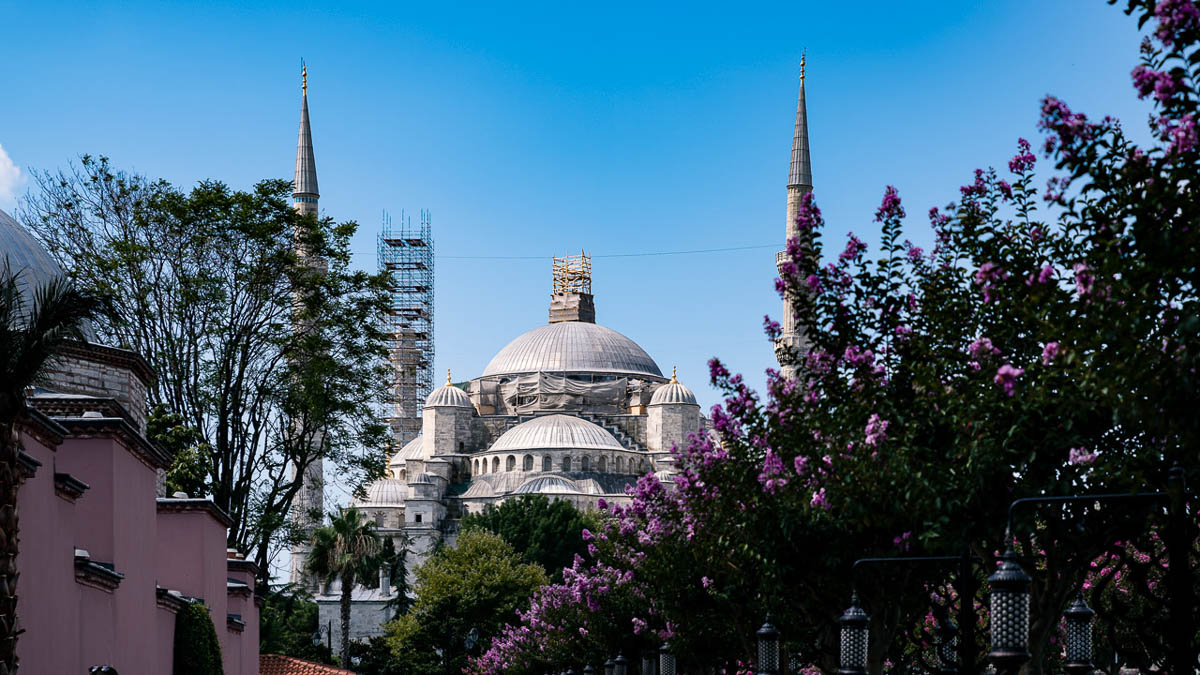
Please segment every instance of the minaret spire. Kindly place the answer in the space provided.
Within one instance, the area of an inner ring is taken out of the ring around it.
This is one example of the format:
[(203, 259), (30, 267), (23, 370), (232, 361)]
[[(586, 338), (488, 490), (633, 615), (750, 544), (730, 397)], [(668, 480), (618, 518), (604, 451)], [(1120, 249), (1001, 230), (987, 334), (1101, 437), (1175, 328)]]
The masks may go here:
[[(800, 68), (800, 82), (787, 187), (787, 220), (785, 234), (785, 241), (802, 236), (811, 239), (811, 233), (801, 233), (795, 223), (804, 194), (812, 193), (813, 187), (807, 117), (805, 84), (806, 74), (806, 53), (802, 53)], [(790, 378), (796, 376), (797, 368), (791, 363), (798, 358), (803, 358), (808, 342), (803, 329), (796, 321), (793, 298), (785, 296), (782, 320), (782, 333), (776, 344), (776, 351), (783, 375)], [(790, 257), (784, 250), (777, 253), (777, 266), (790, 261)]]
[(317, 215), (319, 194), (307, 99), (307, 66), (302, 62), (302, 102), (293, 191), (294, 207), (302, 214)]

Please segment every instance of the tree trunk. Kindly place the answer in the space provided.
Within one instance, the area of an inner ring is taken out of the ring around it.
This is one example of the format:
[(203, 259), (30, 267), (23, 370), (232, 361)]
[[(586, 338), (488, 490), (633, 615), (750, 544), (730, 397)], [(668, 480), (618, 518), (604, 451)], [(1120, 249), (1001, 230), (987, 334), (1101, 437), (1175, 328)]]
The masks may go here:
[(341, 648), (340, 653), (341, 667), (350, 669), (349, 643), (351, 608), (351, 596), (355, 577), (351, 574), (343, 574), (341, 580), (340, 614), (341, 624)]
[(18, 599), (16, 591), (17, 579), (16, 559), (18, 550), (18, 532), (17, 493), (21, 479), (18, 461), (20, 445), (15, 425), (10, 425), (0, 432), (0, 675), (14, 675), (18, 672), (16, 612)]

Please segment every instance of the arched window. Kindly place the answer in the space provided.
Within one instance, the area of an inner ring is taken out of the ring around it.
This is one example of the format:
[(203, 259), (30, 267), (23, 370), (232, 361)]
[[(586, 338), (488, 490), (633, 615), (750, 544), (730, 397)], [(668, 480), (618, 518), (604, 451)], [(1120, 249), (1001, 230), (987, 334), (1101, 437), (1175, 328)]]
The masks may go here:
[(615, 461), (615, 473), (623, 473), (623, 457), (617, 457)]
[(474, 473), (477, 474), (479, 473), (479, 464), (478, 460), (474, 460), (472, 463), (472, 468)]
[(523, 471), (532, 471), (534, 466), (534, 459), (532, 455), (525, 455), (523, 459)]
[(459, 440), (458, 445), (458, 449), (460, 453), (464, 450), (464, 442)]
[(516, 465), (516, 459), (514, 455), (509, 455), (506, 460), (506, 471), (510, 472), (514, 470)]
[(607, 457), (601, 456), (598, 460), (597, 470), (602, 473), (607, 472)]
[(406, 480), (406, 471), (405, 469), (401, 469), (399, 473), (399, 476), (400, 480)]
[(548, 472), (552, 470), (552, 461), (550, 456), (548, 454), (542, 458), (542, 471)]
[(562, 461), (562, 469), (564, 472), (568, 472), (572, 470), (571, 464), (571, 460), (570, 456), (565, 456)]
[(500, 465), (500, 460), (498, 456), (493, 458), (491, 472), (494, 473), (499, 471)]
[(590, 470), (590, 459), (588, 456), (584, 456), (581, 460), (581, 466), (580, 470), (585, 472)]

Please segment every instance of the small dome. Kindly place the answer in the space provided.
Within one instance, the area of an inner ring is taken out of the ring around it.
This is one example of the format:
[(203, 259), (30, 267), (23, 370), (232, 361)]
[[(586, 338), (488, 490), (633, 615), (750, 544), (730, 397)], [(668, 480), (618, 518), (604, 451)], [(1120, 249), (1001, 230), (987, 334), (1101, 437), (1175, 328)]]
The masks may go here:
[(445, 407), (474, 408), (469, 397), (463, 390), (448, 383), (431, 392), (425, 402), (425, 407)]
[(577, 321), (567, 321), (540, 326), (514, 339), (491, 360), (483, 372), (483, 377), (541, 372), (566, 373), (570, 372), (622, 374), (655, 378), (662, 378), (662, 373), (651, 357), (631, 339), (613, 330), (597, 324)]
[(507, 431), (489, 448), (489, 452), (555, 449), (581, 449), (626, 450), (608, 431), (597, 425), (578, 417), (560, 414), (554, 414), (535, 418), (517, 425)]
[(570, 480), (557, 476), (539, 476), (529, 480), (515, 490), (513, 494), (573, 494), (581, 492), (577, 486)]
[(19, 274), (23, 294), (28, 302), (32, 288), (42, 285), (64, 274), (62, 269), (32, 234), (8, 214), (0, 209), (0, 266), (6, 258), (13, 271)]
[(395, 454), (389, 463), (389, 467), (396, 467), (403, 466), (407, 460), (420, 458), (423, 446), (423, 438), (418, 436), (405, 444), (402, 449)]
[(678, 382), (674, 368), (673, 368), (671, 380), (667, 384), (660, 387), (655, 391), (649, 404), (650, 406), (663, 405), (698, 405), (696, 397), (690, 389)]
[(384, 478), (374, 482), (367, 487), (365, 499), (354, 499), (354, 506), (372, 507), (385, 506), (403, 506), (406, 497), (407, 489), (405, 482), (395, 478)]

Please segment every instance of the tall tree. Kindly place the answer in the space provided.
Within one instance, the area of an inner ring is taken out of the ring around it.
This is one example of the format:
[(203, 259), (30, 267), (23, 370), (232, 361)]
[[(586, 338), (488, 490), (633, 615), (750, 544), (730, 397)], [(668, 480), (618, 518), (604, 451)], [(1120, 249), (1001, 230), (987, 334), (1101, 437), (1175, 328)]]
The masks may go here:
[(56, 279), (27, 293), (22, 280), (21, 270), (13, 270), (6, 260), (0, 262), (0, 675), (15, 675), (18, 670), (16, 651), (18, 632), (16, 620), (18, 575), (16, 567), (19, 539), (19, 515), (17, 511), (17, 494), (22, 478), (18, 460), (22, 449), (17, 426), (26, 412), (26, 389), (37, 382), (56, 353), (66, 341), (82, 339), (81, 327), (86, 320), (93, 316), (99, 304), (98, 298), (79, 290), (64, 279)]
[(357, 581), (371, 578), (378, 569), (378, 557), (381, 547), (372, 522), (355, 508), (349, 508), (338, 514), (330, 514), (330, 524), (313, 531), (311, 546), (306, 562), (309, 571), (327, 582), (337, 579), (340, 583), (341, 663), (344, 667), (349, 665), (350, 643), (349, 637), (350, 625), (351, 595)]
[(156, 425), (165, 444), (187, 444), (174, 475), (194, 485), (196, 472), (201, 471), (203, 490), (235, 520), (228, 542), (258, 563), (264, 588), (273, 554), (303, 534), (290, 531), (288, 517), (306, 467), (323, 460), (328, 481), (334, 474), (352, 485), (381, 474), (386, 431), (376, 406), (386, 399), (386, 335), (380, 330), (387, 297), (383, 278), (351, 270), (349, 240), (358, 225), (299, 215), (289, 203), (291, 189), (288, 181), (266, 179), (247, 192), (232, 190), (218, 181), (205, 181), (188, 191), (111, 168), (107, 160), (84, 155), (80, 163), (58, 173), (39, 173), (23, 214), (71, 276), (114, 297), (112, 309), (95, 324), (100, 340), (140, 352), (159, 374), (149, 393), (149, 402), (173, 416), (169, 424)]
[(497, 506), (490, 506), (482, 512), (468, 515), (462, 520), (462, 529), (481, 528), (502, 536), (526, 562), (538, 564), (556, 580), (561, 579), (563, 569), (571, 566), (575, 555), (586, 553), (586, 544), (580, 535), (585, 528), (597, 529), (599, 518), (597, 512), (583, 513), (565, 500), (552, 501), (544, 495), (524, 495), (516, 499), (510, 499)]

